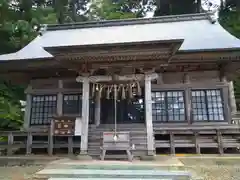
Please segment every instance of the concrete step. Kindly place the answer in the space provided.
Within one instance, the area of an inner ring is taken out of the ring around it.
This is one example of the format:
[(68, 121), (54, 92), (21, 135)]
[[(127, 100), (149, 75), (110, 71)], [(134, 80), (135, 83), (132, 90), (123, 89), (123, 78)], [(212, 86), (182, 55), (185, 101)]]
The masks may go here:
[[(128, 130), (130, 131), (120, 131), (123, 132), (130, 132), (130, 135), (133, 136), (145, 136), (148, 134), (146, 132), (140, 131), (135, 131), (135, 132)], [(89, 130), (89, 135), (88, 136), (92, 135), (93, 136), (98, 136), (102, 137), (104, 131), (105, 132), (111, 132), (113, 131), (104, 130), (106, 131), (103, 130), (99, 131), (95, 130), (97, 131), (91, 132)]]
[[(49, 180), (85, 180), (86, 178), (49, 178)], [(122, 178), (87, 178), (89, 180), (125, 180)], [(166, 179), (161, 179), (157, 178), (155, 179), (147, 179), (150, 180), (174, 180), (172, 179), (168, 179), (170, 178)], [(142, 179), (135, 179), (137, 178), (131, 179), (133, 178), (129, 179), (129, 178), (126, 180), (145, 180), (141, 178)]]
[[(129, 127), (127, 128), (117, 128), (117, 131), (126, 131), (135, 132), (133, 131), (140, 132), (146, 132), (146, 128)], [(98, 128), (96, 129), (89, 129), (89, 131), (95, 131), (93, 130), (102, 131), (114, 131), (114, 129), (110, 128)]]
[(65, 169), (56, 168), (58, 169), (45, 169), (37, 173), (37, 175), (40, 175), (49, 178), (78, 178), (83, 178), (87, 179), (92, 178), (112, 178), (117, 179), (115, 178), (136, 179), (164, 179), (185, 180), (190, 180), (191, 175), (187, 172), (179, 171), (174, 171), (154, 170), (115, 170), (87, 169), (69, 169), (63, 168)]
[[(91, 142), (102, 142), (102, 138), (96, 136), (92, 137), (93, 136), (90, 137), (89, 135), (88, 141)], [(142, 136), (139, 137), (133, 136), (129, 139), (132, 141), (147, 141), (147, 137), (140, 137)], [(97, 138), (94, 138), (95, 137)]]

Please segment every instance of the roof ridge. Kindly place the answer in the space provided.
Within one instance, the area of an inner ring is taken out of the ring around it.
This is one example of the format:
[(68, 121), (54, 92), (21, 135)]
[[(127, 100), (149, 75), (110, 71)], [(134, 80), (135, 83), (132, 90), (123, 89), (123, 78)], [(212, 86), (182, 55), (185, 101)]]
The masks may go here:
[(42, 25), (41, 31), (47, 31), (64, 30), (71, 29), (88, 28), (99, 27), (116, 26), (131, 25), (140, 24), (159, 23), (186, 21), (199, 20), (209, 19), (212, 23), (212, 19), (211, 17), (215, 14), (207, 12), (209, 13), (186, 14), (178, 15), (172, 15), (155, 17), (147, 18), (133, 18), (129, 19), (111, 20), (90, 21), (62, 24), (54, 24)]

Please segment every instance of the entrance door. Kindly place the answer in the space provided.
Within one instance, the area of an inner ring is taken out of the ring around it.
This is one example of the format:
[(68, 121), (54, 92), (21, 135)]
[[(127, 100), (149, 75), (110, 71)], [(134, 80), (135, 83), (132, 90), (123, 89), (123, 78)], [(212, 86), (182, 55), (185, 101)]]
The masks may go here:
[[(131, 123), (144, 123), (144, 104), (143, 97), (136, 97), (132, 99), (123, 99), (117, 100), (117, 122), (118, 124)], [(104, 124), (114, 124), (114, 115), (115, 111), (114, 106), (114, 99), (110, 99), (102, 98), (101, 101), (101, 123)]]

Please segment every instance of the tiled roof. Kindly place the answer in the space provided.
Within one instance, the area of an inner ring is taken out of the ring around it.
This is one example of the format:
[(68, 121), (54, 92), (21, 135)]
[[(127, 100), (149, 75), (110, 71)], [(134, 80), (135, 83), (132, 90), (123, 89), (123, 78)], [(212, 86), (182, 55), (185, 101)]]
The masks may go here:
[(195, 51), (202, 50), (214, 50), (223, 49), (240, 48), (240, 40), (228, 33), (218, 22), (210, 18), (210, 14), (189, 14), (191, 15), (166, 16), (154, 18), (145, 18), (137, 19), (119, 20), (88, 22), (59, 25), (46, 25), (41, 36), (39, 36), (21, 50), (15, 53), (3, 55), (0, 56), (0, 60), (10, 60), (31, 59), (48, 58), (53, 56), (43, 49), (46, 47), (76, 46), (87, 45), (98, 45), (105, 44), (126, 43), (148, 41), (154, 41), (184, 39), (183, 43), (179, 50), (187, 51), (191, 50)]

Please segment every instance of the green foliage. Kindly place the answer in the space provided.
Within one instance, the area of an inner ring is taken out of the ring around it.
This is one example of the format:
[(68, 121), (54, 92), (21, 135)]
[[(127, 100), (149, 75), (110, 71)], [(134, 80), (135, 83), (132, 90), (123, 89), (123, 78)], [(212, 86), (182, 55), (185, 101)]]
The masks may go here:
[(219, 18), (221, 23), (223, 27), (229, 31), (230, 33), (239, 38), (240, 38), (240, 10), (231, 10), (227, 8), (224, 8), (220, 11), (219, 16), (220, 14), (220, 18)]
[(110, 0), (96, 0), (91, 4), (89, 12), (89, 19), (92, 20), (103, 20), (120, 19), (124, 19), (140, 17), (144, 17), (148, 11), (152, 10), (152, 3), (147, 4), (142, 2), (141, 0), (129, 1), (131, 0), (120, 0), (116, 1)]
[[(223, 0), (222, 3), (221, 9), (219, 14), (219, 18), (221, 25), (233, 35), (238, 38), (240, 38), (240, 1), (238, 0), (226, 0), (224, 4)], [(240, 77), (239, 77), (234, 80), (234, 87), (235, 95), (236, 99), (240, 99)]]
[(201, 6), (201, 0), (164, 0), (155, 0), (154, 3), (156, 6), (157, 7), (155, 11), (154, 16), (172, 15), (183, 14), (187, 14), (200, 12)]
[(7, 99), (3, 97), (0, 97), (0, 110), (1, 108), (0, 117), (0, 129), (2, 128), (12, 130), (19, 129), (23, 122), (23, 114), (21, 111), (21, 106), (13, 103)]
[(112, 1), (110, 0), (99, 0), (94, 2), (91, 6), (90, 19), (100, 19), (107, 20), (114, 19), (118, 19), (133, 18), (137, 16), (136, 13), (132, 12), (123, 12), (121, 9), (121, 4), (117, 3), (112, 3)]
[(21, 112), (21, 108), (22, 108), (20, 103), (19, 100), (24, 95), (20, 93), (19, 88), (10, 84), (5, 82), (1, 82), (0, 85), (0, 130), (1, 128), (8, 129), (17, 129), (22, 125), (23, 121), (23, 112)]

